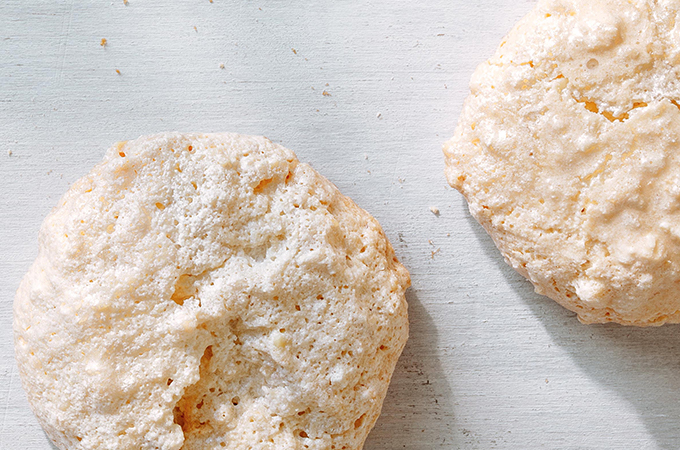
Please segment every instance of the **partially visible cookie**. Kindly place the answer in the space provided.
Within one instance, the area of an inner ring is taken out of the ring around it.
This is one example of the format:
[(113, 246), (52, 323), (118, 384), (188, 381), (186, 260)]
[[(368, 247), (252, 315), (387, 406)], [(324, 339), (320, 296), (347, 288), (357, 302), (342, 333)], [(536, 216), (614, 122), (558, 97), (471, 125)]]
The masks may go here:
[(168, 133), (116, 144), (90, 173), (73, 185), (45, 221), (41, 229), (39, 256), (21, 283), (14, 304), (15, 349), (22, 381), (33, 410), (48, 435), (60, 449), (360, 449), (379, 414), (393, 369), (408, 337), (407, 309), (404, 294), (410, 279), (376, 220), (338, 191), (336, 187), (286, 149), (264, 138), (227, 134), (190, 134)]
[(530, 280), (537, 290), (577, 313), (582, 322), (614, 322), (633, 325), (655, 325), (680, 321), (680, 3), (672, 1), (630, 0), (539, 0), (533, 11), (515, 26), (489, 61), (480, 65), (471, 80), (471, 95), (467, 99), (454, 137), (444, 145), (447, 181), (467, 198), (471, 213), (488, 231), (510, 265)]

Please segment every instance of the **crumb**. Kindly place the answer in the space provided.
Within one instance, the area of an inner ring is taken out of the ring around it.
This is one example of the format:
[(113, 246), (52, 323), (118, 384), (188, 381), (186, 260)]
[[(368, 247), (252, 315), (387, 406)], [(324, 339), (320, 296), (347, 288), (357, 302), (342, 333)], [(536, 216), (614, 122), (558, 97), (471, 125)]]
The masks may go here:
[(368, 155), (366, 154), (364, 154), (364, 159), (367, 160), (368, 160)]
[(316, 89), (312, 86), (311, 89), (314, 90)]
[(220, 69), (225, 69), (225, 65), (224, 63), (220, 63), (219, 66)]
[(329, 83), (326, 83), (325, 86), (329, 86)]
[(291, 48), (292, 52), (296, 55), (297, 55), (297, 50), (295, 48)]
[(398, 178), (399, 183), (403, 183), (402, 184), (405, 182), (405, 179), (403, 178)]
[(107, 45), (107, 40), (106, 38), (102, 38), (100, 42), (100, 44), (103, 48), (104, 47)]
[(198, 32), (197, 27), (195, 26), (193, 26), (194, 31), (197, 32)]
[(435, 206), (430, 206), (429, 208), (432, 213), (436, 216), (439, 216), (440, 214), (440, 210)]
[(13, 153), (12, 150), (8, 150), (8, 157), (11, 157)]
[(441, 34), (437, 34), (437, 36), (445, 36), (445, 34), (443, 33), (439, 33)]
[(444, 83), (444, 88), (447, 89), (447, 85), (445, 84)]
[(379, 119), (383, 118), (382, 117), (382, 114), (379, 112), (378, 112), (376, 117)]
[(432, 239), (428, 240), (428, 243), (433, 246), (434, 246), (434, 244), (432, 240), (430, 240)]
[(129, 3), (129, 1), (127, 0), (123, 0), (123, 3), (126, 7)]
[(323, 97), (324, 96), (330, 97), (331, 95), (330, 93), (325, 90), (322, 93)]
[(431, 259), (434, 259), (435, 255), (439, 253), (442, 250), (439, 248), (436, 249), (431, 252)]
[(119, 75), (122, 75), (121, 71), (118, 69), (116, 69), (116, 73)]

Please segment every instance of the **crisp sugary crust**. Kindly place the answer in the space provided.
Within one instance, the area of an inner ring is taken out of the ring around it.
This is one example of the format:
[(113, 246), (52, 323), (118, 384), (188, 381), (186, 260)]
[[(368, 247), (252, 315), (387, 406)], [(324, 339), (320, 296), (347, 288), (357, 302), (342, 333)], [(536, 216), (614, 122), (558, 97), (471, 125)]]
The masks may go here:
[(634, 325), (657, 325), (680, 320), (680, 123), (680, 5), (677, 1), (627, 0), (539, 0), (534, 10), (511, 31), (492, 58), (477, 69), (454, 137), (444, 145), (447, 181), (466, 196), (471, 212), (490, 234), (510, 265), (532, 282), (539, 293), (545, 294), (577, 313), (583, 322), (615, 322)]
[(411, 281), (377, 222), (306, 164), (300, 163), (292, 152), (263, 138), (228, 134), (191, 134), (167, 133), (120, 143), (109, 149), (103, 162), (71, 187), (41, 227), (39, 256), (20, 285), (14, 304), (15, 349), (22, 380), (32, 408), (50, 438), (61, 449), (360, 449), (378, 416), (394, 366), (409, 334), (404, 292)]

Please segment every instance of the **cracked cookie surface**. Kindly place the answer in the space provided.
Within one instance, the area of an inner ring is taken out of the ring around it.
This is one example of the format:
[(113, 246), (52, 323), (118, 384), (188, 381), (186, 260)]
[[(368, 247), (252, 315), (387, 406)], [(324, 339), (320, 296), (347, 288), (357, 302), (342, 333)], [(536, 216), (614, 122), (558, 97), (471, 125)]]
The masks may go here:
[(359, 449), (378, 417), (392, 372), (408, 336), (405, 290), (409, 284), (409, 274), (398, 261), (378, 222), (290, 151), (263, 138), (230, 134), (191, 134), (167, 133), (115, 144), (97, 167), (73, 185), (42, 224), (38, 257), (23, 280), (15, 297), (15, 348), (22, 381), (32, 407), (46, 433), (60, 449)]
[(680, 320), (680, 94), (680, 5), (677, 1), (625, 0), (542, 0), (505, 38), (493, 57), (477, 68), (454, 137), (444, 145), (447, 181), (467, 198), (472, 215), (485, 227), (509, 264), (533, 283), (537, 292), (548, 296), (577, 313), (581, 322), (614, 322), (633, 325), (657, 325)]

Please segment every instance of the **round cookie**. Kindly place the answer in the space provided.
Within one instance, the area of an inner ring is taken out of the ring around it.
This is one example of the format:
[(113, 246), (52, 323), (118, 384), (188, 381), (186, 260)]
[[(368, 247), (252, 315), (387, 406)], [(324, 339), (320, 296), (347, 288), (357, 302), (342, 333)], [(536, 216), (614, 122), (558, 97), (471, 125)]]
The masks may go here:
[(14, 305), (15, 350), (22, 381), (32, 407), (46, 433), (60, 449), (360, 449), (379, 414), (393, 369), (408, 337), (407, 308), (404, 293), (410, 281), (377, 221), (291, 152), (265, 138), (226, 134), (190, 134), (168, 133), (122, 142), (109, 149), (102, 163), (73, 185), (42, 224), (38, 257), (19, 286)]
[(510, 265), (532, 282), (537, 290), (577, 313), (582, 322), (615, 322), (632, 325), (658, 325), (668, 322), (680, 322), (680, 86), (680, 3), (672, 1), (629, 0), (539, 0), (533, 11), (520, 21), (503, 41), (493, 57), (477, 68), (454, 136), (444, 147), (447, 180), (467, 198), (472, 215), (485, 227)]

